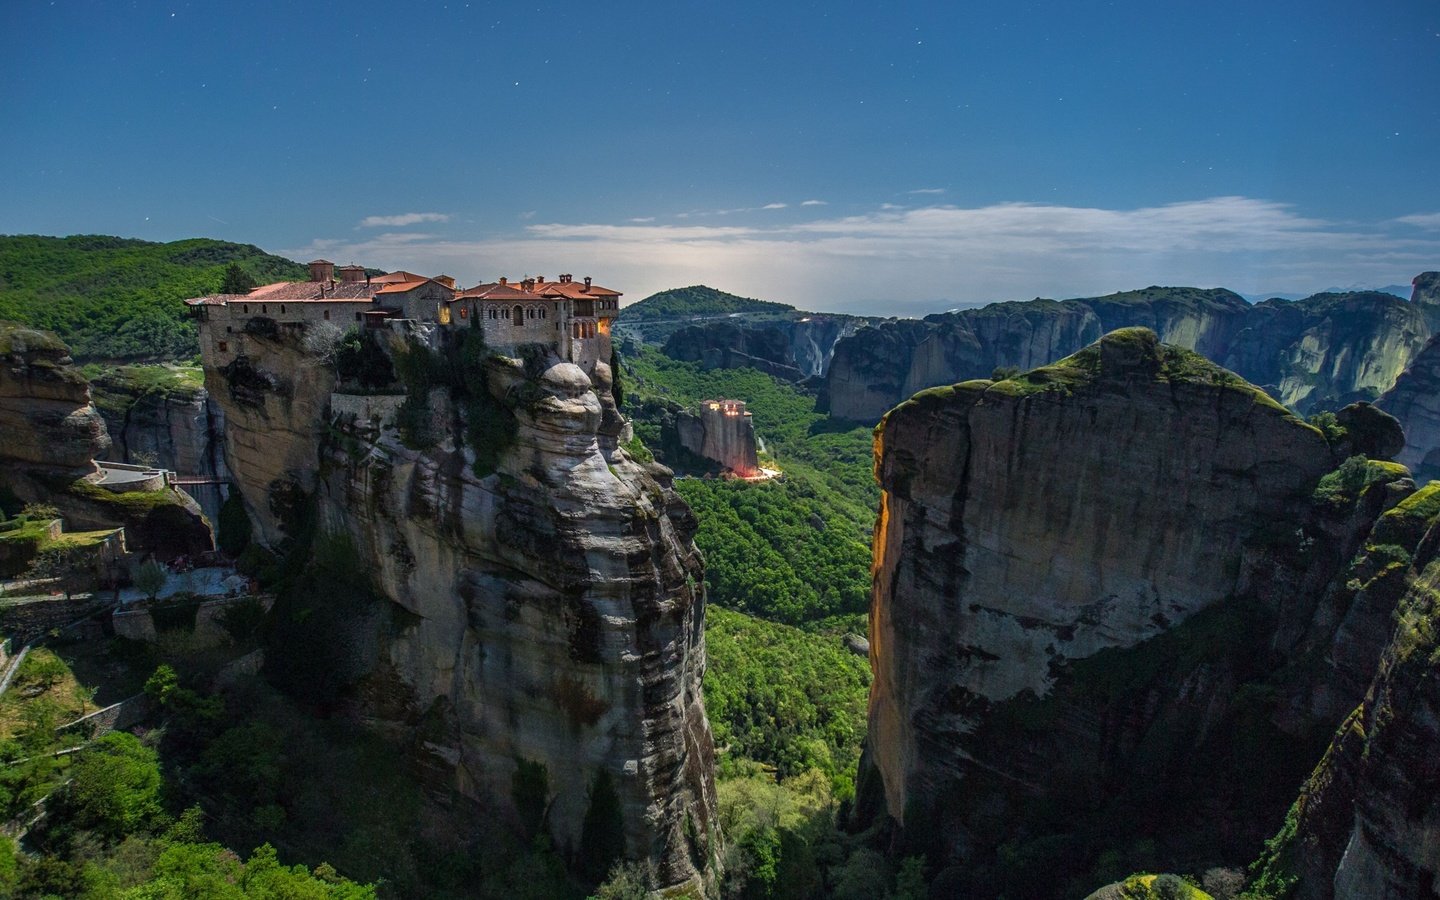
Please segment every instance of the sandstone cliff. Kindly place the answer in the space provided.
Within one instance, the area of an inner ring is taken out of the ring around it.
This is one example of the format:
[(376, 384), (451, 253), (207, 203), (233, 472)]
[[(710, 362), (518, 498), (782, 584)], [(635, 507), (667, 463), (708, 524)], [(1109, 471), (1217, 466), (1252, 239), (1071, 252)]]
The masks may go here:
[[(191, 380), (194, 370), (160, 366), (134, 366), (105, 371), (91, 384), (97, 407), (104, 419), (113, 444), (104, 459), (159, 466), (186, 477), (223, 482), (231, 477), (225, 465), (222, 444), (224, 428), (223, 414), (202, 385)], [(188, 487), (211, 522), (217, 521), (223, 497), (221, 483)]]
[[(276, 548), (297, 537), (297, 506), (313, 502), (321, 533), (349, 536), (389, 611), (332, 615), (335, 633), (306, 638), (343, 645), (347, 688), (365, 716), (410, 734), (441, 782), (482, 804), (521, 831), (543, 829), (566, 855), (580, 856), (595, 827), (622, 834), (625, 856), (655, 862), (658, 888), (712, 880), (719, 852), (713, 780), (713, 746), (700, 692), (704, 663), (702, 563), (692, 541), (696, 523), (670, 487), (668, 470), (639, 465), (617, 446), (627, 429), (611, 398), (609, 368), (600, 362), (590, 375), (573, 365), (535, 355), (526, 362), (477, 354), (475, 343), (442, 348), (439, 335), (419, 334), (406, 341), (390, 336), (386, 347), (408, 390), (401, 430), (332, 416), (327, 411), (334, 376), (287, 337), (251, 341), (249, 355), (222, 370), (207, 367), (207, 383), (226, 415), (226, 448), (231, 468), (260, 533)], [(611, 795), (618, 810), (597, 822)], [(277, 671), (299, 660), (273, 659)], [(377, 690), (390, 701), (367, 701)]]
[(1372, 400), (1390, 387), (1431, 336), (1425, 305), (1374, 292), (1317, 295), (1300, 301), (1268, 300), (1253, 306), (1231, 291), (1154, 287), (1096, 298), (999, 304), (928, 317), (922, 321), (898, 321), (863, 330), (837, 344), (821, 400), (835, 417), (870, 422), (916, 391), (932, 386), (988, 376), (998, 367), (1029, 368), (1051, 362), (1120, 327), (1141, 326), (1155, 330), (1162, 341), (1195, 350), (1270, 391), (1278, 400), (1302, 412), (1337, 407), (1354, 400)]
[(92, 461), (109, 447), (110, 441), (104, 422), (91, 400), (88, 381), (73, 365), (68, 348), (52, 334), (0, 322), (0, 456), (22, 463), (90, 471)]
[(1344, 451), (1244, 380), (1182, 348), (1161, 345), (1149, 330), (1125, 329), (1049, 367), (999, 382), (973, 381), (924, 392), (890, 412), (876, 432), (876, 472), (884, 493), (876, 530), (870, 657), (875, 677), (857, 801), (860, 822), (893, 821), (896, 853), (925, 852), (939, 871), (938, 884), (961, 895), (990, 896), (1002, 889), (1036, 897), (1080, 894), (1134, 871), (1191, 871), (1246, 862), (1319, 755), (1320, 741), (1356, 701), (1384, 643), (1373, 636), (1395, 595), (1344, 587), (1384, 560), (1352, 559), (1382, 512), (1414, 489), (1402, 466), (1354, 459), (1335, 469)]
[(1385, 623), (1388, 642), (1369, 691), (1340, 728), (1257, 867), (1253, 889), (1261, 896), (1292, 896), (1313, 900), (1390, 900), (1435, 896), (1440, 868), (1440, 803), (1436, 801), (1440, 778), (1434, 759), (1440, 744), (1440, 693), (1433, 678), (1439, 651), (1436, 598), (1440, 595), (1440, 483), (1431, 483), (1385, 515), (1388, 567), (1399, 603)]
[(125, 526), (130, 550), (154, 553), (164, 559), (211, 549), (210, 531), (199, 507), (190, 498), (174, 490), (116, 493), (98, 486), (94, 462), (110, 448), (111, 440), (102, 417), (91, 400), (89, 382), (71, 360), (68, 348), (52, 334), (0, 323), (0, 488), (20, 502), (55, 505), (72, 531)]
[(1420, 477), (1434, 477), (1440, 474), (1440, 337), (1430, 341), (1398, 378), (1392, 387), (1378, 399), (1376, 405), (1386, 410), (1402, 422), (1407, 443), (1399, 458)]
[(669, 336), (664, 345), (664, 352), (674, 359), (702, 362), (706, 368), (732, 368), (751, 367), (783, 379), (796, 382), (826, 375), (837, 342), (855, 333), (870, 321), (858, 317), (797, 312), (791, 320), (749, 325), (742, 319), (685, 326)]

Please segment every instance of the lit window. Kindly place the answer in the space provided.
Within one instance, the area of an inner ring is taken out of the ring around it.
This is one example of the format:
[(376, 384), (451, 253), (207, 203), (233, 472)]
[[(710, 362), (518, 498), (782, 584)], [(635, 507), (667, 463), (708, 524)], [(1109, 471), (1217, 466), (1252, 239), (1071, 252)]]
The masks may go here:
[(462, 305), (460, 308), (460, 318), (464, 319), (468, 318), (468, 308)]

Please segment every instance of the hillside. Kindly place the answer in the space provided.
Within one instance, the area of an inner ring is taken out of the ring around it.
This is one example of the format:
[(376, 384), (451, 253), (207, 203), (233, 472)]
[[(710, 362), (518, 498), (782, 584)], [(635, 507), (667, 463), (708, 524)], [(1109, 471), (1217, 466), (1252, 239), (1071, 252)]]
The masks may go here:
[(659, 319), (760, 312), (777, 313), (795, 312), (795, 307), (785, 304), (743, 297), (703, 285), (665, 290), (623, 308), (619, 317), (622, 322), (639, 322)]
[(236, 262), (258, 283), (305, 277), (305, 270), (295, 263), (252, 246), (200, 238), (164, 243), (97, 235), (60, 236), (0, 235), (0, 318), (53, 331), (71, 347), (77, 360), (164, 361), (193, 357), (198, 349), (195, 330), (179, 300), (218, 290), (226, 266)]

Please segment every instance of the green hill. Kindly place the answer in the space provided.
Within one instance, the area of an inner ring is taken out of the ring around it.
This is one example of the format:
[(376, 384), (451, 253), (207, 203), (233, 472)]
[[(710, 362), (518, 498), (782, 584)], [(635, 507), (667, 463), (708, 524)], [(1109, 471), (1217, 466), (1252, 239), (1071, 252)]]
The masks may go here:
[(725, 315), (738, 312), (755, 313), (759, 312), (780, 313), (792, 312), (796, 309), (790, 305), (742, 297), (703, 285), (697, 285), (663, 291), (621, 309), (619, 317), (622, 322), (638, 322), (658, 319), (707, 315)]
[(201, 238), (161, 243), (96, 235), (61, 237), (26, 235), (0, 236), (0, 318), (55, 332), (70, 345), (77, 359), (95, 361), (165, 361), (189, 358), (199, 351), (195, 331), (180, 300), (218, 290), (225, 267), (235, 261), (259, 284), (308, 277), (305, 267), (252, 246)]

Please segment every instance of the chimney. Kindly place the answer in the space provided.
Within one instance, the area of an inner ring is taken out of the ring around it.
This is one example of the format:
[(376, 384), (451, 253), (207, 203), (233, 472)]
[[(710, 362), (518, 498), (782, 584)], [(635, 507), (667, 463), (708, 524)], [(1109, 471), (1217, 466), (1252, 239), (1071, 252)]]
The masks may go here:
[(311, 282), (328, 282), (333, 278), (334, 272), (334, 264), (320, 258), (309, 263), (310, 275)]
[(507, 277), (501, 276), (499, 279), (499, 285), (503, 286), (507, 285), (508, 281)]
[(584, 276), (584, 287), (583, 292), (588, 292), (591, 286), (592, 280), (590, 276)]

